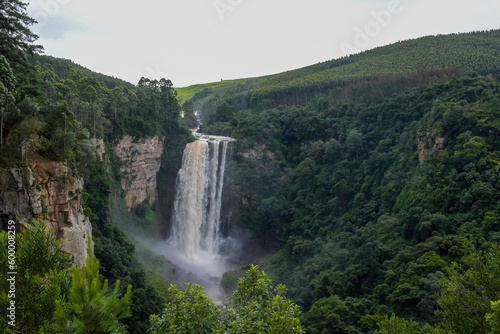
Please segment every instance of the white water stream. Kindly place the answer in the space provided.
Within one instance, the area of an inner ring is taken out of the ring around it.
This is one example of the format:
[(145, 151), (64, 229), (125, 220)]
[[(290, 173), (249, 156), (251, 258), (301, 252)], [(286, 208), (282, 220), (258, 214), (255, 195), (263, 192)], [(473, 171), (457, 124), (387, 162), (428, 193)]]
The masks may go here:
[(228, 137), (210, 136), (194, 132), (197, 141), (188, 144), (184, 150), (182, 165), (177, 177), (176, 194), (172, 223), (171, 236), (167, 246), (160, 251), (171, 261), (187, 273), (187, 279), (203, 285), (206, 291), (213, 298), (220, 296), (218, 285), (223, 274), (227, 269), (225, 264), (227, 257), (219, 254), (221, 244), (224, 240), (220, 232), (220, 222), (223, 185), (229, 143), (234, 140)]
[(228, 144), (233, 139), (225, 137), (214, 137), (199, 135), (196, 141), (187, 145), (183, 154), (183, 163), (178, 175), (176, 200), (174, 206), (174, 215), (172, 229), (171, 240), (187, 258), (193, 261), (199, 260), (202, 251), (212, 255), (218, 255), (220, 243), (220, 219), (223, 184)]

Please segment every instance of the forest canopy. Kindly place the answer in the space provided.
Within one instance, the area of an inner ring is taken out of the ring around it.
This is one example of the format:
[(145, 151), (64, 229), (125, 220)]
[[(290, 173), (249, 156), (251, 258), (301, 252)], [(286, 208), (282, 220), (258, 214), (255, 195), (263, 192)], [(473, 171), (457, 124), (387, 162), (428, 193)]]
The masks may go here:
[[(499, 331), (500, 154), (500, 30), (426, 37), (398, 43), (277, 75), (245, 80), (217, 87), (204, 86), (190, 101), (180, 101), (170, 80), (141, 78), (137, 85), (90, 71), (70, 61), (37, 54), (41, 49), (29, 27), (36, 22), (26, 14), (27, 4), (17, 0), (0, 2), (0, 173), (29, 166), (33, 161), (45, 160), (65, 163), (76, 176), (84, 179), (82, 212), (92, 221), (94, 249), (83, 268), (72, 267), (70, 256), (63, 253), (53, 233), (46, 234), (44, 224), (34, 222), (15, 236), (0, 232), (0, 243), (5, 251), (11, 237), (18, 244), (19, 328), (26, 333), (90, 332), (91, 326), (97, 332), (130, 333), (196, 331), (291, 333), (474, 333)], [(230, 169), (235, 189), (233, 223), (248, 233), (250, 240), (274, 255), (261, 261), (266, 273), (252, 266), (240, 280), (231, 300), (221, 309), (198, 286), (189, 284), (184, 291), (148, 274), (136, 257), (136, 248), (114, 223), (111, 210), (119, 206), (122, 171), (113, 153), (96, 160), (90, 140), (102, 139), (109, 148), (126, 134), (138, 139), (159, 135), (166, 140), (158, 177), (160, 199), (156, 206), (138, 206), (126, 218), (146, 229), (170, 218), (169, 204), (184, 145), (193, 139), (189, 129), (198, 126), (196, 111), (200, 111), (201, 131), (236, 138)], [(0, 304), (5, 313), (9, 304), (7, 280), (1, 282)], [(8, 253), (3, 251), (0, 260), (3, 275), (8, 272)], [(0, 318), (4, 329), (7, 314)]]

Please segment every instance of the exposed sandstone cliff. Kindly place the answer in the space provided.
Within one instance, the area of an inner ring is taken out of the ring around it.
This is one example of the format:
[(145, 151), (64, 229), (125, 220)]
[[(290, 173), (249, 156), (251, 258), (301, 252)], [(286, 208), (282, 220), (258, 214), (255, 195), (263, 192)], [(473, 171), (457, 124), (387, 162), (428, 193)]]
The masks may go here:
[(420, 163), (423, 163), (426, 158), (431, 154), (444, 152), (445, 148), (445, 139), (443, 136), (432, 133), (425, 134), (417, 134), (418, 146), (418, 158)]
[(132, 137), (126, 134), (114, 149), (115, 153), (122, 163), (121, 169), (122, 175), (122, 182), (121, 186), (125, 194), (126, 204), (130, 210), (137, 205), (147, 200), (149, 205), (153, 205), (157, 198), (157, 190), (156, 177), (161, 165), (161, 158), (163, 151), (163, 138), (155, 137), (144, 139), (134, 142)]
[(265, 143), (257, 143), (254, 148), (247, 149), (242, 151), (236, 152), (236, 155), (240, 156), (246, 159), (262, 159), (266, 157), (271, 160), (275, 160), (275, 155), (273, 152), (269, 151)]
[(51, 161), (39, 161), (28, 167), (10, 169), (0, 177), (0, 212), (3, 224), (8, 219), (13, 219), (17, 224), (19, 230), (31, 223), (33, 218), (38, 218), (43, 214), (46, 228), (52, 228), (53, 232), (61, 242), (62, 250), (74, 256), (74, 264), (81, 267), (85, 262), (87, 255), (87, 247), (88, 237), (92, 237), (92, 227), (88, 217), (84, 216), (81, 200), (81, 191), (83, 187), (83, 179), (74, 176), (74, 171), (64, 163)]

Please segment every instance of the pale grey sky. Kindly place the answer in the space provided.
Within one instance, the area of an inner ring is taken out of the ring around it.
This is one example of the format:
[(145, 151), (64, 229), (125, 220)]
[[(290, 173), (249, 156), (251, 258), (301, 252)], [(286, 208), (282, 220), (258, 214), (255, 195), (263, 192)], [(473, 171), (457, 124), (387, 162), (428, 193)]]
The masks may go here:
[(168, 78), (178, 87), (221, 80), (259, 76), (281, 72), (340, 57), (348, 53), (357, 52), (403, 40), (424, 36), (500, 28), (500, 0), (257, 0), (31, 0), (28, 13), (40, 22), (34, 29), (40, 36), (38, 42), (45, 47), (45, 54), (69, 59), (92, 70), (117, 77), (136, 84), (142, 75), (153, 79)]

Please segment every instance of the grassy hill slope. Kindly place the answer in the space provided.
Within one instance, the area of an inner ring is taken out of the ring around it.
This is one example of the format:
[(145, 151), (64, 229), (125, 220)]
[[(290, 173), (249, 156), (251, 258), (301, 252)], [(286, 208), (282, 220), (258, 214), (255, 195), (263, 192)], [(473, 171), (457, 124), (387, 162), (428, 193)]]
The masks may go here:
[(186, 100), (193, 99), (194, 102), (206, 101), (217, 94), (225, 94), (241, 108), (254, 107), (264, 104), (268, 106), (283, 104), (291, 105), (302, 104), (316, 97), (328, 94), (334, 87), (344, 87), (352, 83), (383, 76), (400, 76), (419, 71), (455, 67), (465, 71), (473, 71), (483, 75), (500, 73), (500, 64), (498, 58), (500, 51), (500, 29), (488, 31), (423, 37), (416, 39), (403, 41), (370, 50), (357, 54), (273, 75), (250, 79), (244, 79), (196, 85), (177, 89), (180, 96)]

